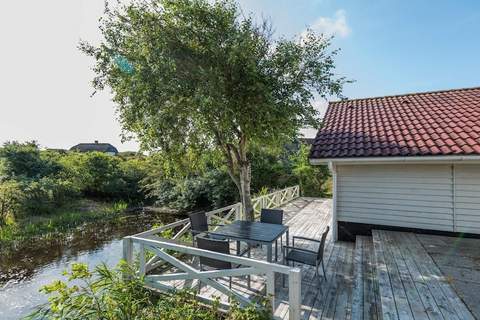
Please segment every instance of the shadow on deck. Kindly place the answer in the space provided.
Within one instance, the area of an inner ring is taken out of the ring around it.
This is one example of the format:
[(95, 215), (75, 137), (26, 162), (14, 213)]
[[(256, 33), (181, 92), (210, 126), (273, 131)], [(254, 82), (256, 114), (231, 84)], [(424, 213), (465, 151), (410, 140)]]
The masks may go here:
[[(479, 295), (475, 290), (464, 289), (460, 296), (452, 285), (451, 276), (444, 276), (442, 272), (450, 270), (448, 266), (439, 267), (435, 264), (439, 262), (446, 264), (446, 258), (436, 250), (433, 245), (444, 246), (452, 241), (443, 237), (418, 235), (386, 231), (373, 231), (373, 237), (357, 236), (356, 242), (333, 242), (330, 233), (327, 239), (324, 256), (327, 279), (316, 277), (313, 266), (297, 265), (301, 270), (301, 319), (475, 319), (470, 310), (478, 308), (475, 304)], [(286, 224), (290, 227), (290, 236), (298, 235), (319, 239), (321, 234), (331, 222), (331, 199), (298, 198), (283, 206)], [(257, 296), (265, 296), (266, 277), (252, 275), (250, 289), (245, 276), (234, 278), (233, 289), (247, 299)], [(275, 279), (274, 319), (289, 319), (289, 289), (283, 286), (282, 275), (278, 274)], [(210, 286), (203, 286), (200, 292), (202, 296), (217, 297), (223, 302), (227, 302), (229, 297)], [(198, 288), (198, 280), (179, 280), (173, 285), (177, 288)], [(480, 271), (480, 255), (478, 251), (480, 240), (469, 246), (476, 254), (476, 258), (468, 257), (470, 264), (475, 263)], [(252, 251), (252, 258), (266, 262), (266, 251), (256, 246)], [(467, 276), (457, 282), (465, 287)], [(223, 285), (228, 286), (228, 280), (219, 280)], [(314, 249), (307, 243), (302, 243), (305, 248)], [(278, 263), (282, 262), (281, 249)], [(174, 268), (168, 272), (177, 272)]]

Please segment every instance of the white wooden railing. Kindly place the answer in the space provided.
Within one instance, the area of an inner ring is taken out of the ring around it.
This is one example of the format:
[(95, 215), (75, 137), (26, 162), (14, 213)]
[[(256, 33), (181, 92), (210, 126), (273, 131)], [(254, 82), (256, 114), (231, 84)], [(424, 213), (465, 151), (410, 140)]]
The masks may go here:
[[(236, 298), (240, 304), (247, 304), (254, 302), (216, 280), (221, 277), (256, 275), (266, 276), (266, 292), (273, 308), (275, 295), (275, 274), (288, 275), (289, 291), (289, 318), (293, 320), (300, 318), (300, 306), (301, 294), (300, 290), (301, 274), (299, 269), (259, 260), (232, 255), (222, 254), (196, 248), (185, 242), (190, 233), (190, 224), (188, 218), (167, 225), (124, 238), (123, 243), (123, 257), (128, 263), (133, 265), (134, 255), (134, 245), (138, 246), (139, 276), (143, 276), (147, 286), (164, 291), (176, 290), (168, 281), (187, 281), (195, 280), (214, 288), (227, 296)], [(255, 212), (259, 213), (262, 208), (272, 208), (281, 206), (299, 197), (299, 186), (294, 186), (252, 199)], [(235, 220), (241, 220), (244, 216), (241, 202), (226, 207), (210, 211), (206, 213), (209, 220), (216, 223), (227, 224)], [(184, 261), (196, 261), (188, 258), (193, 257), (204, 257), (231, 262), (242, 266), (238, 268), (212, 271), (202, 271), (195, 267), (195, 263), (188, 263)], [(159, 266), (168, 264), (181, 272), (153, 274)], [(198, 295), (197, 298), (205, 302), (213, 302), (212, 297)], [(167, 231), (173, 235), (170, 240), (162, 236)], [(223, 304), (226, 309), (229, 304)]]
[(259, 214), (262, 208), (273, 208), (281, 206), (287, 203), (300, 196), (300, 189), (298, 185), (295, 186), (279, 190), (269, 194), (263, 196), (257, 197), (252, 200), (253, 203), (254, 213)]

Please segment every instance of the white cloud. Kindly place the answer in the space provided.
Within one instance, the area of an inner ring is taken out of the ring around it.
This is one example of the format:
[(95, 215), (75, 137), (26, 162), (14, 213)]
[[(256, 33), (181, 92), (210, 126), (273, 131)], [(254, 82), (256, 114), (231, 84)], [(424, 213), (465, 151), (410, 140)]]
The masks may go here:
[[(333, 17), (320, 17), (315, 20), (312, 25), (308, 28), (316, 32), (324, 34), (328, 36), (338, 36), (344, 38), (348, 36), (351, 32), (351, 30), (347, 23), (346, 14), (345, 10), (341, 9), (336, 11)], [(307, 29), (301, 33), (302, 38), (306, 35)]]

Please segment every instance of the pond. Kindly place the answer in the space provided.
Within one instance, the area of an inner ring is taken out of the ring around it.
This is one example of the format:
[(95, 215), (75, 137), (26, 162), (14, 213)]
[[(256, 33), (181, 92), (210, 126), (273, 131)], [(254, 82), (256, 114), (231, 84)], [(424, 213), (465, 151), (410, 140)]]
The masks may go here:
[(62, 272), (67, 269), (73, 263), (78, 262), (87, 263), (91, 268), (101, 263), (105, 263), (110, 266), (115, 266), (122, 257), (122, 237), (133, 234), (149, 229), (156, 224), (166, 224), (180, 218), (169, 215), (143, 211), (141, 213), (125, 216), (119, 220), (107, 222), (96, 222), (77, 229), (64, 237), (44, 240), (22, 244), (12, 253), (0, 255), (0, 320), (19, 319), (31, 313), (37, 306), (47, 302), (47, 297), (38, 291), (41, 287), (57, 279), (62, 279)]

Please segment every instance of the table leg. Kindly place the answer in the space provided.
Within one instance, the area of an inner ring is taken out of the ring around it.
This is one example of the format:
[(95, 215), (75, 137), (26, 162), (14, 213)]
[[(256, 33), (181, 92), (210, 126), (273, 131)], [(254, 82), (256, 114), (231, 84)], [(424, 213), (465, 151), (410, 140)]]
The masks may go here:
[[(247, 282), (248, 289), (252, 288), (251, 287), (251, 275), (246, 276), (248, 277)], [(247, 243), (248, 247), (248, 258), (251, 258), (251, 244), (249, 243)]]
[(275, 240), (275, 261), (278, 261), (278, 240)]
[(270, 243), (268, 243), (267, 248), (267, 260), (268, 262), (272, 262), (272, 242)]
[(289, 231), (287, 228), (286, 235), (286, 246), (289, 246)]
[(241, 251), (240, 245), (240, 241), (236, 241), (236, 243), (237, 249), (236, 247), (237, 251), (236, 249), (237, 253), (236, 252), (237, 256), (239, 256)]

